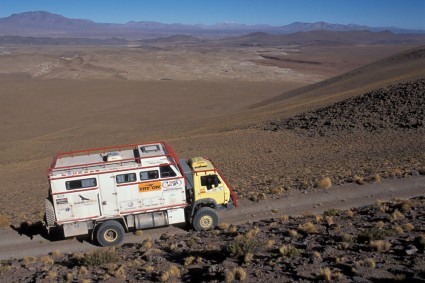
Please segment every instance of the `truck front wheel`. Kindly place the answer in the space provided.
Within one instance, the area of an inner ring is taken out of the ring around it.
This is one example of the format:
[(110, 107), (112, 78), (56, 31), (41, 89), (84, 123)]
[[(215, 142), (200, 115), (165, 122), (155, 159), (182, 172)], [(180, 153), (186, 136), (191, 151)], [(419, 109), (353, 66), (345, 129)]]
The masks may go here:
[(117, 245), (122, 242), (124, 235), (125, 232), (122, 225), (118, 222), (114, 220), (110, 220), (105, 222), (101, 224), (99, 228), (97, 229), (96, 238), (98, 242), (101, 246), (112, 246)]
[(215, 210), (211, 208), (207, 207), (202, 207), (197, 211), (193, 220), (193, 226), (196, 231), (202, 231), (214, 229), (218, 224), (218, 217)]

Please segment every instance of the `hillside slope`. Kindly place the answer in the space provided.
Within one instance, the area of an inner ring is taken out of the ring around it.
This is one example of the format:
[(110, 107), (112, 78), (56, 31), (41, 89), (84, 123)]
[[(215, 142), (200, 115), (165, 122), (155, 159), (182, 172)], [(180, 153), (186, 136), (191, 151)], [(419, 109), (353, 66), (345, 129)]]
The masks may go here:
[(414, 80), (425, 77), (425, 46), (421, 46), (375, 62), (338, 76), (310, 85), (286, 92), (272, 98), (253, 105), (250, 108), (249, 115), (257, 120), (260, 119), (267, 120), (268, 118), (287, 117), (298, 114), (305, 111), (332, 104), (347, 98), (359, 95), (375, 89), (386, 87), (392, 84)]
[(360, 130), (364, 130), (370, 132), (381, 132), (385, 130), (400, 130), (419, 129), (425, 127), (425, 77), (414, 81), (392, 85), (386, 88), (377, 89), (353, 98), (350, 98), (326, 107), (313, 111), (307, 112), (287, 119), (272, 121), (266, 124), (265, 129), (275, 131), (281, 129), (290, 129), (312, 136), (317, 134), (322, 135), (345, 134)]

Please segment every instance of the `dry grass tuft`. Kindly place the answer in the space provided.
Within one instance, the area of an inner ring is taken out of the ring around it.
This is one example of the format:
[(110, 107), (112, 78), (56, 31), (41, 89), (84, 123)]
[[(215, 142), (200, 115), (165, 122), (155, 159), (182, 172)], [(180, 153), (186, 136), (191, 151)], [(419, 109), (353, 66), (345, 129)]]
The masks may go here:
[(240, 280), (241, 281), (245, 280), (247, 277), (246, 271), (241, 267), (235, 267), (233, 271), (235, 275), (235, 278)]
[(54, 261), (52, 257), (48, 255), (45, 255), (40, 257), (40, 262), (45, 263), (43, 264), (48, 264), (53, 265), (54, 263)]
[(86, 266), (81, 266), (79, 272), (81, 275), (87, 275), (88, 274), (88, 270)]
[(298, 238), (299, 236), (299, 234), (296, 230), (292, 229), (289, 231), (289, 235), (293, 238)]
[(327, 189), (331, 187), (332, 186), (332, 182), (330, 178), (328, 177), (326, 177), (317, 182), (317, 187), (321, 189)]
[(393, 229), (396, 233), (402, 235), (400, 234), (404, 234), (404, 230), (401, 226), (397, 225), (394, 227), (393, 228)]
[(244, 263), (250, 263), (254, 257), (254, 254), (249, 252), (250, 253), (247, 253), (244, 257)]
[(134, 234), (137, 236), (141, 237), (141, 235), (142, 237), (144, 233), (143, 230), (136, 230)]
[(385, 240), (372, 240), (369, 245), (371, 249), (376, 251), (379, 252), (389, 251), (391, 247), (391, 243)]
[(259, 227), (254, 227), (250, 229), (246, 234), (247, 237), (249, 238), (253, 238), (257, 236), (260, 231), (261, 231)]
[(403, 229), (407, 231), (411, 231), (415, 229), (415, 226), (413, 224), (409, 223), (405, 223), (402, 227), (403, 227)]
[(161, 282), (165, 282), (177, 279), (181, 277), (181, 273), (179, 268), (178, 267), (174, 265), (170, 265), (168, 269), (162, 272), (160, 278), (159, 278)]
[(229, 229), (230, 225), (231, 224), (225, 223), (220, 223), (218, 227), (220, 230), (225, 230)]
[(381, 200), (377, 200), (375, 203), (375, 204), (381, 212), (385, 213), (388, 212), (389, 208), (388, 204)]
[(401, 220), (405, 218), (405, 215), (401, 212), (399, 210), (395, 210), (391, 215), (391, 220), (394, 221)]
[(365, 260), (364, 259), (364, 264), (365, 266), (370, 268), (374, 268), (376, 267), (376, 263), (374, 259), (370, 258), (369, 258)]
[(360, 185), (364, 185), (365, 183), (364, 178), (360, 176), (356, 175), (353, 177), (353, 182), (354, 182)]
[(282, 187), (275, 187), (270, 190), (271, 194), (278, 195), (284, 192), (284, 188)]
[(126, 266), (122, 265), (120, 266), (111, 273), (114, 277), (121, 279), (126, 279), (127, 275), (127, 270)]
[(119, 253), (116, 249), (112, 247), (113, 248), (103, 248), (92, 251), (85, 254), (85, 255), (80, 261), (81, 264), (92, 266), (105, 264), (118, 262), (121, 258)]
[(376, 221), (375, 226), (376, 228), (380, 228), (381, 229), (385, 227), (385, 222), (382, 221), (382, 220), (377, 222)]
[(299, 230), (307, 234), (316, 233), (317, 233), (317, 227), (311, 222), (309, 221), (303, 224), (300, 224), (298, 227)]
[(189, 256), (184, 259), (184, 264), (185, 266), (192, 265), (195, 260), (195, 257), (193, 256)]
[(295, 257), (299, 256), (301, 254), (301, 250), (296, 248), (296, 247), (290, 244), (283, 244), (279, 249), (280, 254), (283, 256), (288, 258)]
[(228, 230), (229, 233), (236, 233), (237, 231), (237, 226), (231, 225), (230, 226)]
[(142, 243), (142, 247), (146, 249), (148, 249), (152, 248), (153, 244), (152, 239), (153, 238), (149, 237), (145, 239)]
[(269, 249), (273, 247), (275, 243), (275, 240), (271, 239), (270, 239), (266, 241), (264, 245), (266, 249)]
[(289, 220), (289, 216), (287, 215), (281, 215), (279, 219), (280, 219), (281, 222), (285, 222)]
[(352, 218), (354, 216), (354, 212), (351, 210), (347, 210), (345, 214), (347, 217)]
[(381, 182), (382, 179), (380, 175), (379, 174), (375, 174), (373, 177), (373, 181), (378, 183)]
[(332, 278), (332, 272), (329, 267), (325, 267), (320, 269), (319, 277), (327, 282), (330, 282)]
[(38, 258), (37, 258), (33, 256), (25, 256), (23, 259), (23, 261), (25, 264), (37, 262)]
[(10, 226), (10, 222), (8, 216), (6, 215), (0, 215), (0, 228), (5, 228)]

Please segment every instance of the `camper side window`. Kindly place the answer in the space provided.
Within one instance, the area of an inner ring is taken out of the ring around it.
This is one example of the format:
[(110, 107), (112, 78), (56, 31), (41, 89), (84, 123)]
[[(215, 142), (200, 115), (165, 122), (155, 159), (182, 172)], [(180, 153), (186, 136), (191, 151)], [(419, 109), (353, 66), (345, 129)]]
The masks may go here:
[(145, 180), (158, 179), (159, 176), (158, 171), (159, 170), (152, 170), (148, 171), (140, 172), (140, 177), (141, 181)]
[(97, 182), (95, 178), (91, 178), (89, 179), (85, 179), (68, 181), (65, 183), (67, 191), (68, 190), (79, 189), (84, 188), (95, 187), (97, 186)]
[(130, 173), (128, 174), (124, 174), (118, 175), (116, 176), (116, 180), (117, 184), (132, 182), (135, 182), (136, 180), (136, 174), (134, 173)]
[(172, 166), (161, 166), (160, 168), (161, 178), (173, 177), (177, 176), (177, 175), (171, 167)]

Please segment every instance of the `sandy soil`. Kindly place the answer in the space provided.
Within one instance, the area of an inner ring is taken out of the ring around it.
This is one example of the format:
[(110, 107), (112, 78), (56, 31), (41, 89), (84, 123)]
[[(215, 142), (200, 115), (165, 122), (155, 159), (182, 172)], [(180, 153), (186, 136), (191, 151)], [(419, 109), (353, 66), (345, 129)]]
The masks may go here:
[[(273, 48), (181, 47), (154, 46), (150, 48), (127, 48), (29, 47), (3, 46), (0, 53), (0, 180), (0, 215), (8, 218), (13, 226), (30, 225), (42, 219), (44, 199), (48, 190), (46, 171), (54, 155), (58, 152), (105, 146), (160, 140), (167, 140), (181, 157), (206, 156), (214, 160), (237, 190), (238, 196), (247, 207), (258, 201), (267, 208), (267, 201), (283, 201), (291, 195), (317, 194), (323, 198), (323, 181), (327, 176), (335, 189), (339, 184), (354, 183), (358, 186), (393, 178), (408, 182), (425, 172), (425, 142), (422, 128), (405, 131), (387, 130), (378, 133), (362, 131), (338, 135), (305, 135), (291, 129), (266, 131), (261, 127), (265, 122), (278, 121), (346, 99), (391, 84), (424, 77), (423, 58), (410, 58), (411, 53), (346, 73), (356, 68), (410, 48), (410, 46), (292, 47)], [(220, 267), (210, 262), (200, 268), (225, 268), (211, 272), (217, 280), (224, 280), (224, 269), (233, 267), (235, 260)], [(34, 280), (47, 279), (41, 265), (33, 268), (37, 271)], [(261, 254), (255, 254), (255, 265), (265, 264)], [(280, 266), (276, 253), (277, 245), (270, 259)], [(146, 280), (159, 280), (160, 273), (154, 273)], [(253, 227), (241, 225), (240, 233)], [(334, 271), (342, 272), (339, 265), (332, 265)], [(9, 269), (9, 263), (2, 265), (7, 271), (20, 269)], [(56, 270), (47, 269), (52, 279)], [(389, 204), (392, 214), (397, 204)], [(261, 224), (268, 231), (274, 227)], [(281, 230), (278, 234), (285, 235), (290, 232)], [(313, 280), (310, 269), (307, 280)], [(296, 241), (289, 244), (298, 246), (302, 244)], [(149, 259), (162, 261), (154, 255)], [(360, 217), (356, 223), (366, 221)], [(216, 238), (225, 242), (229, 238)], [(299, 223), (291, 222), (293, 228)]]
[[(358, 136), (352, 135), (341, 140), (321, 138), (309, 139), (290, 132), (269, 133), (256, 129), (247, 129), (251, 123), (263, 120), (274, 113), (301, 111), (305, 107), (280, 108), (279, 112), (268, 108), (251, 111), (245, 111), (249, 106), (274, 97), (282, 93), (386, 56), (409, 47), (406, 46), (329, 47), (292, 49), (285, 54), (290, 60), (288, 67), (291, 72), (276, 76), (275, 69), (288, 69), (282, 65), (271, 67), (259, 62), (258, 53), (283, 56), (284, 49), (227, 48), (193, 47), (185, 51), (179, 47), (148, 50), (137, 48), (86, 47), (2, 47), (0, 78), (1, 141), (0, 146), (2, 157), (0, 162), (3, 196), (0, 200), (0, 214), (7, 215), (14, 224), (24, 220), (35, 221), (42, 218), (43, 201), (48, 189), (45, 173), (54, 155), (58, 152), (94, 147), (158, 140), (166, 140), (171, 143), (181, 157), (206, 156), (213, 158), (238, 190), (240, 197), (256, 198), (258, 194), (268, 193), (272, 190), (311, 189), (319, 178), (332, 175), (335, 184), (343, 182), (355, 175), (386, 174), (394, 169), (400, 176), (412, 174), (412, 170), (424, 163), (414, 148), (423, 147), (423, 142), (414, 134), (406, 134), (401, 140), (395, 135), (361, 136), (362, 143), (358, 143)], [(249, 61), (251, 65), (229, 72), (220, 62), (224, 62), (229, 66)], [(313, 61), (322, 63), (312, 68), (302, 61)], [(170, 65), (180, 66), (178, 71)], [(396, 153), (394, 148), (404, 148)], [(341, 160), (347, 165), (342, 167)], [(172, 80), (161, 80), (165, 77)]]

